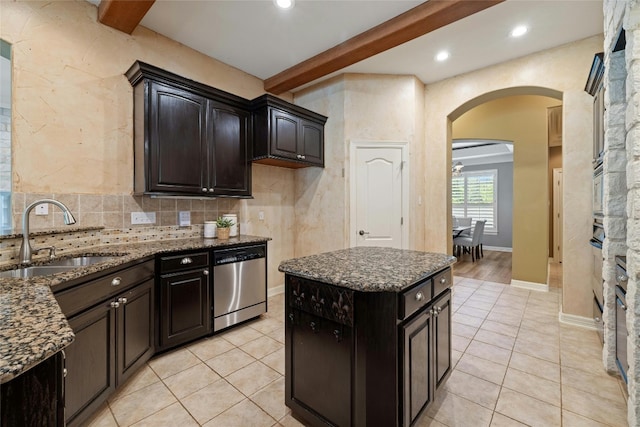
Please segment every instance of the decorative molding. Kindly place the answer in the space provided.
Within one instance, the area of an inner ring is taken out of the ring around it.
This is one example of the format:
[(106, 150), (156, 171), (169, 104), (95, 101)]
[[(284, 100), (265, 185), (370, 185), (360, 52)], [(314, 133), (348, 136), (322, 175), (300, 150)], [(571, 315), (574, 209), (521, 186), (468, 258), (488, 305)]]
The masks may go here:
[(502, 252), (512, 252), (512, 248), (510, 247), (501, 247), (489, 246), (483, 245), (483, 250), (495, 251)]
[(594, 319), (586, 317), (569, 314), (563, 313), (562, 310), (559, 313), (559, 322), (570, 325), (584, 328), (592, 330), (597, 330), (596, 323), (595, 325)]
[(267, 296), (268, 298), (281, 294), (283, 294), (285, 289), (284, 284), (277, 286), (269, 288), (268, 287)]
[(518, 288), (526, 289), (541, 292), (548, 292), (549, 288), (548, 284), (538, 283), (534, 282), (530, 282), (512, 279), (511, 282), (511, 286)]

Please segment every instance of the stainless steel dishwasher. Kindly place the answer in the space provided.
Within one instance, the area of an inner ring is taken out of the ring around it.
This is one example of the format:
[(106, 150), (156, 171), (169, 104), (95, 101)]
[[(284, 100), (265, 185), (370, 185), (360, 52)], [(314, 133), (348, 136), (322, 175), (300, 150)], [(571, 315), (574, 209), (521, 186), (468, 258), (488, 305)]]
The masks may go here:
[(213, 331), (219, 331), (233, 325), (260, 315), (267, 311), (266, 298), (266, 245), (255, 245), (214, 251), (213, 270), (214, 274), (213, 293)]

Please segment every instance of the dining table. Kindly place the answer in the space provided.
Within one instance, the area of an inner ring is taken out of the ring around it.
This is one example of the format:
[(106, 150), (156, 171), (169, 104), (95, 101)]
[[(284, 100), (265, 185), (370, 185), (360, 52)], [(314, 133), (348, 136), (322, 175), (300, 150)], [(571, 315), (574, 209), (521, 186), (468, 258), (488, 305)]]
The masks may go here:
[(457, 237), (459, 237), (463, 232), (471, 229), (473, 227), (469, 225), (470, 226), (454, 226), (452, 229), (452, 235), (454, 239)]

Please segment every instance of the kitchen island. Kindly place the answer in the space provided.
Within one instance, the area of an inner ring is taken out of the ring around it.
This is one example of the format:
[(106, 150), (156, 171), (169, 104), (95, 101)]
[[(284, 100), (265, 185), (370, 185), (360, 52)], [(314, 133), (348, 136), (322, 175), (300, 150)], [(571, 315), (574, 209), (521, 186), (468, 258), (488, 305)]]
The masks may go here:
[(433, 400), (435, 392), (443, 385), (451, 371), (451, 266), (457, 258), (443, 254), (386, 248), (358, 247), (283, 261), (278, 269), (285, 273), (285, 402), (296, 417), (313, 426), (365, 426), (370, 425), (411, 426)]

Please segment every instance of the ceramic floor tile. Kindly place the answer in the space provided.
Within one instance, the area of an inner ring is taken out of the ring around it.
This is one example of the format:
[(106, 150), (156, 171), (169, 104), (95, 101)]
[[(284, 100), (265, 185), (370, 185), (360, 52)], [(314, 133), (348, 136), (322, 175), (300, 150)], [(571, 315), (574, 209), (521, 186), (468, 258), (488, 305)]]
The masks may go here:
[(184, 427), (198, 427), (199, 425), (184, 408), (180, 403), (177, 402), (134, 424), (133, 427), (173, 427), (177, 426)]
[(529, 396), (503, 387), (500, 394), (495, 410), (500, 413), (508, 417), (528, 425), (535, 426), (561, 426), (561, 412), (560, 407), (541, 401)]
[(603, 423), (619, 426), (626, 425), (627, 421), (627, 409), (625, 404), (618, 401), (609, 400), (591, 392), (585, 392), (563, 384), (562, 387), (562, 408), (566, 410), (593, 420)]
[(199, 364), (194, 366), (176, 374), (166, 378), (163, 381), (165, 384), (178, 399), (182, 398), (205, 387), (210, 384), (220, 379), (220, 376), (204, 363)]
[(491, 312), (486, 319), (500, 323), (515, 326), (519, 326), (522, 320), (520, 316), (516, 316), (498, 313)]
[(519, 329), (518, 326), (509, 325), (489, 320), (485, 320), (480, 329), (494, 332), (511, 337), (515, 338), (518, 334)]
[(247, 366), (246, 366), (227, 376), (225, 379), (248, 397), (260, 389), (281, 377), (281, 375), (276, 371), (258, 361), (257, 361)]
[(558, 337), (551, 334), (547, 334), (543, 332), (535, 331), (521, 328), (518, 335), (517, 340), (526, 342), (532, 344), (542, 344), (546, 346), (553, 347), (559, 350), (560, 346)]
[(455, 367), (464, 353), (460, 352), (461, 351), (453, 350), (452, 348), (451, 354), (452, 364), (452, 368), (456, 368)]
[(267, 336), (268, 336), (283, 344), (285, 343), (285, 331), (284, 326), (282, 326), (268, 333)]
[(470, 300), (465, 302), (466, 306), (478, 309), (489, 311), (494, 307), (494, 304), (489, 302), (473, 300)]
[(448, 392), (443, 390), (437, 396), (427, 411), (428, 416), (448, 426), (471, 426), (476, 427), (489, 426), (492, 418), (492, 411), (482, 406), (457, 395)]
[(498, 295), (480, 294), (477, 292), (470, 297), (470, 300), (485, 302), (492, 303), (494, 305), (498, 298)]
[(509, 336), (494, 332), (486, 330), (481, 328), (474, 337), (474, 340), (480, 341), (485, 343), (494, 345), (498, 347), (504, 348), (510, 350), (513, 348), (515, 342), (515, 338)]
[(452, 322), (452, 334), (471, 339), (475, 335), (478, 330), (477, 327), (470, 326), (460, 323), (456, 322)]
[(493, 411), (500, 392), (500, 386), (491, 382), (478, 378), (456, 369), (452, 373), (445, 385), (444, 388), (449, 392), (483, 406)]
[(226, 352), (236, 347), (235, 346), (221, 337), (211, 337), (195, 342), (187, 347), (190, 351), (202, 361), (206, 361), (218, 355)]
[(459, 323), (464, 324), (469, 326), (478, 327), (483, 323), (483, 319), (481, 318), (476, 317), (467, 315), (460, 313), (461, 314), (456, 313), (452, 316), (452, 320)]
[(555, 363), (559, 363), (559, 351), (557, 347), (523, 340), (518, 335), (513, 351), (525, 354)]
[(281, 347), (281, 349), (266, 356), (260, 359), (262, 363), (263, 363), (276, 371), (282, 375), (286, 374), (285, 373), (285, 349)]
[(563, 409), (562, 414), (562, 427), (606, 427), (610, 425), (604, 424)]
[(250, 399), (264, 411), (276, 420), (283, 418), (290, 411), (286, 406), (284, 401), (285, 389), (285, 382), (284, 378), (279, 378), (249, 397)]
[(515, 391), (519, 392), (556, 406), (561, 406), (561, 389), (559, 383), (549, 380), (512, 368), (508, 368), (504, 380), (503, 386)]
[(183, 348), (159, 355), (150, 360), (148, 364), (161, 379), (166, 378), (201, 362), (196, 356), (187, 349)]
[(518, 317), (522, 318), (524, 314), (524, 307), (514, 307), (510, 305), (506, 306), (497, 304), (490, 310), (494, 313), (497, 313), (509, 316)]
[(473, 339), (467, 348), (466, 353), (491, 361), (505, 365), (508, 365), (511, 354), (512, 351), (474, 340)]
[(466, 303), (460, 307), (457, 311), (456, 314), (462, 314), (470, 316), (477, 317), (482, 319), (486, 318), (489, 313), (489, 311), (476, 308), (469, 306)]
[(251, 327), (264, 334), (266, 334), (282, 326), (282, 321), (277, 319), (272, 318), (263, 316), (257, 320), (255, 320), (247, 325)]
[(526, 329), (536, 331), (544, 330), (547, 334), (555, 336), (559, 336), (559, 326), (557, 321), (552, 322), (536, 320), (536, 319), (523, 318), (523, 319), (520, 325), (520, 329)]
[(176, 398), (163, 383), (157, 382), (110, 403), (111, 410), (119, 426), (129, 426), (166, 407), (176, 402)]
[(257, 359), (259, 359), (267, 355), (283, 348), (284, 348), (283, 344), (269, 337), (265, 336), (262, 336), (245, 344), (240, 346), (241, 350), (242, 350)]
[(494, 412), (490, 427), (526, 427), (527, 425), (519, 422), (513, 419), (503, 415), (497, 412)]
[(485, 296), (490, 297), (496, 299), (499, 297), (502, 292), (502, 289), (498, 290), (489, 289), (483, 285), (482, 285), (478, 288), (474, 294), (474, 296)]
[(279, 420), (279, 425), (280, 425), (284, 427), (305, 427), (304, 424), (303, 424), (296, 419), (290, 414), (287, 415)]
[(561, 368), (562, 380), (562, 384), (572, 387), (585, 392), (597, 390), (599, 396), (615, 401), (624, 402), (624, 397), (620, 388), (618, 378), (613, 376), (608, 375), (602, 370), (592, 373), (577, 369), (564, 366)]
[(463, 337), (456, 335), (452, 335), (451, 340), (452, 338), (452, 349), (457, 351), (464, 352), (468, 346), (471, 341), (471, 339), (469, 338)]
[(225, 377), (241, 368), (254, 362), (256, 359), (237, 348), (212, 358), (205, 363), (217, 372), (220, 376)]
[(119, 427), (108, 405), (103, 403), (101, 409), (97, 410), (95, 414), (87, 421), (87, 427)]
[(238, 403), (244, 400), (245, 396), (224, 380), (220, 380), (182, 399), (181, 402), (187, 410), (196, 420), (199, 424), (203, 424), (207, 422)]
[(502, 293), (505, 289), (507, 289), (509, 285), (504, 284), (485, 280), (482, 284), (480, 288), (485, 290)]
[(248, 342), (263, 336), (261, 332), (249, 327), (243, 327), (239, 328), (233, 328), (219, 335), (223, 338), (236, 346), (240, 346)]
[(114, 395), (109, 398), (110, 403), (111, 402), (157, 382), (160, 382), (160, 378), (156, 374), (146, 363), (145, 366), (131, 376), (118, 390)]
[(470, 354), (463, 354), (459, 361), (455, 366), (456, 371), (460, 371), (491, 382), (498, 385), (502, 384), (506, 372), (507, 366), (474, 356)]
[(561, 364), (565, 366), (583, 370), (589, 372), (598, 372), (602, 371), (602, 360), (601, 349), (586, 348), (576, 344), (570, 343), (567, 345), (562, 345), (560, 350)]
[(256, 427), (269, 427), (275, 424), (276, 420), (271, 417), (256, 405), (248, 399), (246, 399), (224, 412), (205, 424), (204, 427), (243, 427), (247, 426)]
[(444, 424), (434, 419), (423, 414), (423, 415), (418, 418), (413, 426), (416, 427), (449, 427)]
[(560, 374), (560, 364), (551, 362), (521, 353), (513, 352), (509, 365), (510, 368), (517, 369), (524, 372), (538, 376), (542, 378), (560, 383), (561, 379)]

